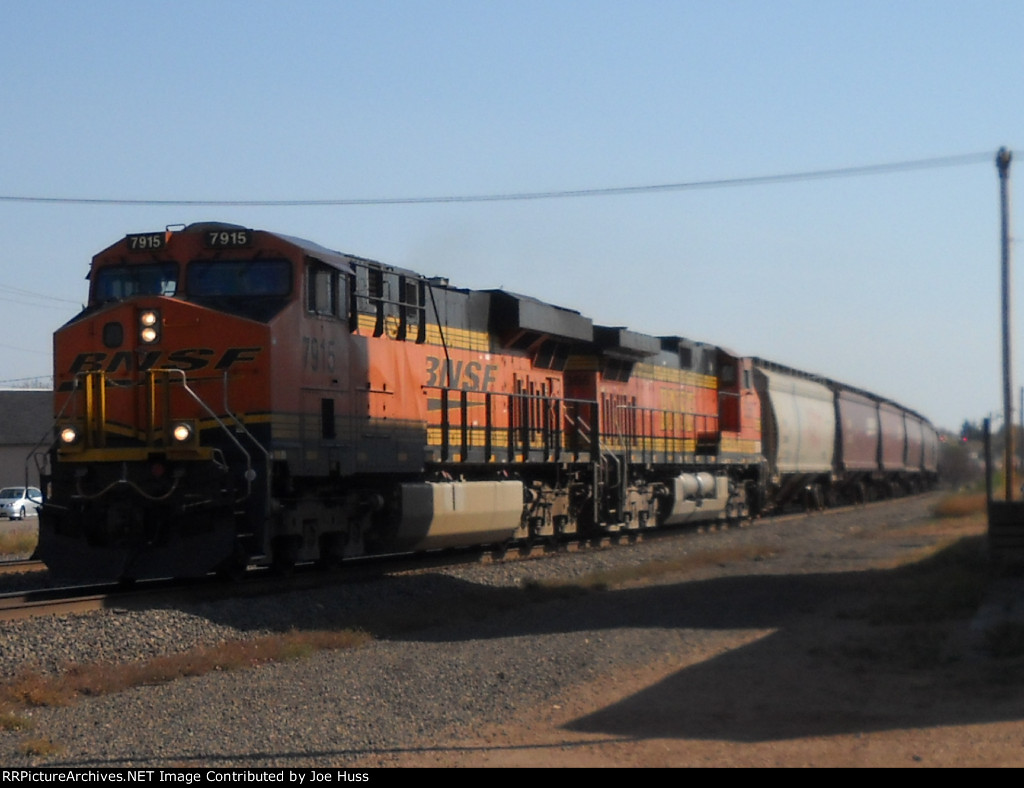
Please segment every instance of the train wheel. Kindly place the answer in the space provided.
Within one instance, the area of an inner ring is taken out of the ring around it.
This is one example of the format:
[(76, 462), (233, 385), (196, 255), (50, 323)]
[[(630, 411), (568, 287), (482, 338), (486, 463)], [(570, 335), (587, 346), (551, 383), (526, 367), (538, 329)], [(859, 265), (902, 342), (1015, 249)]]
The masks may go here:
[(820, 511), (823, 507), (822, 503), (823, 499), (822, 489), (820, 485), (816, 484), (806, 488), (804, 492), (804, 508), (805, 512), (809, 512)]
[(317, 561), (317, 566), (322, 569), (328, 571), (334, 571), (338, 570), (342, 567), (344, 556), (344, 546), (342, 536), (337, 533), (329, 533), (321, 536), (319, 546), (319, 557)]
[(222, 579), (234, 582), (240, 581), (247, 572), (248, 564), (248, 556), (240, 542), (236, 542), (232, 555), (219, 566), (216, 571), (217, 576)]
[(288, 576), (292, 574), (298, 559), (298, 552), (300, 545), (300, 537), (279, 537), (273, 540), (273, 556), (271, 562), (271, 571), (280, 576)]
[(755, 481), (747, 480), (744, 484), (744, 516), (749, 517), (759, 516), (762, 512), (764, 503), (760, 487)]

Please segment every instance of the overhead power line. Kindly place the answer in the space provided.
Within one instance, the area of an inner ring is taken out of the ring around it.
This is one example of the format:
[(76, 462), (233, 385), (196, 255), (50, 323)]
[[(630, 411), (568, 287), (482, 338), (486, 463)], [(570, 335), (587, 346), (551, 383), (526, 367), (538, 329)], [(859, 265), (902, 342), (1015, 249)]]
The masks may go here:
[(15, 303), (22, 303), (32, 307), (44, 306), (32, 302), (36, 301), (53, 302), (80, 305), (80, 301), (62, 298), (48, 294), (45, 294), (8, 285), (0, 284), (0, 300)]
[(0, 202), (73, 204), (81, 205), (154, 206), (288, 207), (334, 206), (371, 206), (412, 204), (517, 201), (627, 195), (718, 188), (765, 185), (894, 173), (947, 167), (971, 165), (991, 161), (992, 154), (987, 152), (889, 163), (780, 174), (647, 185), (584, 189), (490, 194), (410, 197), (275, 200), (149, 199), (62, 197), (14, 195), (0, 195)]

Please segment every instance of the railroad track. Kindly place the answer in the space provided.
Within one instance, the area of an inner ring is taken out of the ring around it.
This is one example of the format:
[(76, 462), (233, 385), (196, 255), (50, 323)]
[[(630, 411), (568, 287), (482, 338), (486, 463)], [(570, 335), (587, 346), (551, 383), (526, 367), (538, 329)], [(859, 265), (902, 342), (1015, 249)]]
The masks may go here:
[[(369, 581), (388, 574), (429, 571), (458, 564), (532, 559), (554, 554), (638, 541), (639, 535), (628, 538), (603, 537), (588, 544), (535, 545), (518, 550), (441, 552), (428, 554), (381, 556), (354, 559), (333, 572), (311, 565), (299, 565), (288, 576), (281, 576), (268, 569), (253, 569), (240, 579), (228, 580), (213, 576), (188, 580), (152, 580), (129, 584), (90, 585), (17, 591), (0, 594), (0, 622), (42, 616), (92, 612), (108, 608), (129, 609), (144, 608), (159, 604), (187, 603), (218, 598), (253, 596), (313, 589), (328, 586)], [(40, 562), (16, 562), (41, 571), (46, 569)]]
[[(361, 557), (347, 561), (335, 572), (310, 565), (301, 565), (285, 577), (266, 569), (252, 570), (241, 579), (227, 580), (213, 576), (185, 581), (171, 579), (146, 581), (130, 584), (111, 584), (41, 589), (0, 594), (0, 621), (51, 615), (90, 612), (108, 608), (131, 609), (144, 608), (159, 604), (184, 603), (224, 597), (256, 596), (366, 581), (390, 574), (427, 571), (463, 563), (490, 563), (541, 558), (562, 553), (604, 549), (651, 540), (682, 538), (734, 528), (779, 524), (804, 517), (808, 513), (787, 513), (736, 524), (707, 523), (696, 529), (678, 528), (625, 531), (582, 540), (483, 550), (473, 548), (422, 554)], [(45, 567), (39, 560), (0, 562), (0, 573), (45, 571)], [(864, 508), (884, 506), (892, 501), (881, 501), (862, 505), (837, 507), (813, 513), (829, 515)]]
[(52, 589), (0, 595), (0, 621), (8, 621), (47, 615), (88, 612), (103, 609), (108, 599), (109, 592), (83, 589)]
[(0, 561), (0, 574), (13, 574), (29, 572), (46, 571), (45, 565), (40, 561), (32, 559), (20, 559), (18, 560), (8, 560)]

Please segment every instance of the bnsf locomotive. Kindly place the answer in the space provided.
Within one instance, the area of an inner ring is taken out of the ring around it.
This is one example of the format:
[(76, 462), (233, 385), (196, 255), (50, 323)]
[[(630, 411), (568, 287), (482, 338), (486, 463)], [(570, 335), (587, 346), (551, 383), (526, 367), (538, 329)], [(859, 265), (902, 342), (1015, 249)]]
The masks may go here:
[(259, 565), (289, 566), (304, 561), (334, 562), (351, 556), (531, 540), (751, 516), (794, 503), (815, 506), (920, 489), (936, 481), (937, 435), (926, 419), (893, 403), (838, 383), (680, 337), (655, 337), (597, 324), (577, 312), (501, 290), (475, 291), (279, 234), (210, 222), (125, 237), (92, 259), (88, 307), (54, 334), (55, 442), (38, 463), (46, 498), (40, 512), (39, 554), (56, 577), (122, 579), (198, 575)]

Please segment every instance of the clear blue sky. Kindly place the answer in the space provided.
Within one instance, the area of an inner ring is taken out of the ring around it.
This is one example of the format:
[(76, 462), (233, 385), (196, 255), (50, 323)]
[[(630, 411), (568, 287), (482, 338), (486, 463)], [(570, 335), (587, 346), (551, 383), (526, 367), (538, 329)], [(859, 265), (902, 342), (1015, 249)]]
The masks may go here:
[[(1020, 146), (1012, 175), (1024, 168), (1024, 4), (1017, 0), (665, 0), (428, 0), (302, 1), (0, 0), (0, 196), (176, 200), (292, 200), (426, 197), (591, 189), (752, 177), (982, 153), (986, 160), (970, 165), (858, 177), (560, 200), (375, 206), (259, 207), (82, 205), (0, 201), (0, 382), (50, 374), (51, 334), (84, 300), (89, 257), (125, 234), (200, 220), (222, 220), (287, 233), (475, 288), (504, 287), (577, 309), (600, 323), (699, 339), (836, 378), (898, 400), (949, 429), (1001, 409), (997, 148)], [(1024, 383), (1024, 307), (1015, 330), (1016, 387)]]

